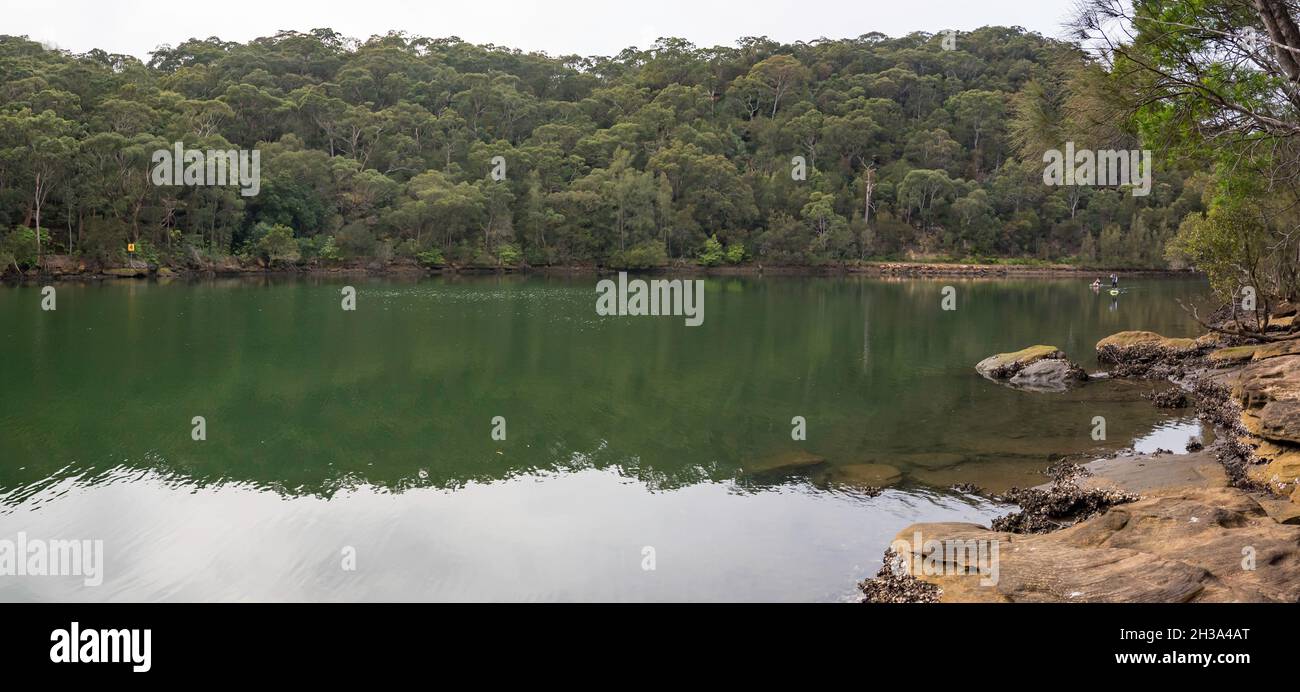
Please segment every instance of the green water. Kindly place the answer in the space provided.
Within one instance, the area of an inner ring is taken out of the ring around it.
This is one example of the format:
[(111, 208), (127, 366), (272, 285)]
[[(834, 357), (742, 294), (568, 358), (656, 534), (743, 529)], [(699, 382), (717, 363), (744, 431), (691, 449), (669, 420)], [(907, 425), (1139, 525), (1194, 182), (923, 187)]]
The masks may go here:
[[(1116, 330), (1142, 328), (1180, 337), (1197, 333), (1174, 299), (1201, 296), (1205, 285), (1195, 280), (1135, 280), (1119, 299), (1093, 294), (1082, 280), (893, 281), (858, 278), (716, 278), (706, 280), (704, 325), (686, 328), (681, 317), (599, 317), (595, 311), (595, 278), (491, 277), (412, 281), (364, 279), (271, 279), (57, 285), (57, 311), (42, 311), (39, 286), (0, 287), (0, 535), (104, 540), (104, 583), (88, 588), (76, 577), (0, 576), (1, 600), (844, 600), (875, 567), (889, 538), (911, 521), (987, 521), (1005, 508), (946, 489), (961, 481), (996, 489), (1042, 482), (1041, 468), (1064, 455), (1104, 452), (1133, 444), (1176, 448), (1195, 427), (1187, 412), (1162, 412), (1135, 398), (1152, 385), (1099, 381), (1065, 394), (1022, 393), (981, 379), (971, 366), (989, 354), (1043, 342), (1059, 346), (1091, 371), (1093, 343)], [(903, 477), (876, 497), (833, 482), (837, 466), (890, 463)], [(822, 465), (786, 471), (770, 467), (797, 451), (825, 458)], [(357, 287), (356, 311), (340, 309), (342, 285)], [(957, 288), (957, 310), (939, 309), (945, 284)], [(1107, 440), (1092, 440), (1092, 418), (1106, 417)], [(806, 419), (807, 440), (791, 440), (794, 416)], [(195, 415), (206, 420), (206, 440), (191, 439)], [(505, 440), (493, 439), (494, 417), (505, 418)], [(356, 569), (343, 569), (342, 554), (355, 550)]]

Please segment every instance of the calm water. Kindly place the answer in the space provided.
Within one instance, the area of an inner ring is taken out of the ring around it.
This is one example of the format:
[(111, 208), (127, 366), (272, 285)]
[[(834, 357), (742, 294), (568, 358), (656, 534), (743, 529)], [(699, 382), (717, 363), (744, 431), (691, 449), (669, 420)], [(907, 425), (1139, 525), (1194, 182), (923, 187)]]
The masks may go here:
[[(991, 353), (1050, 342), (1093, 370), (1092, 345), (1105, 334), (1138, 327), (1181, 337), (1197, 331), (1173, 300), (1204, 294), (1199, 280), (1137, 280), (1118, 301), (1091, 293), (1082, 280), (893, 281), (852, 278), (708, 279), (703, 326), (686, 328), (681, 317), (599, 318), (595, 313), (595, 278), (494, 277), (444, 280), (268, 280), (58, 285), (57, 312), (41, 312), (38, 286), (0, 287), (0, 539), (102, 539), (105, 551), (104, 584), (86, 588), (79, 577), (0, 576), (0, 600), (843, 600), (853, 596), (855, 581), (874, 572), (892, 534), (915, 520), (986, 521), (1006, 509), (946, 488), (961, 481), (996, 489), (1042, 482), (1041, 469), (1062, 455), (1103, 452), (1125, 446), (1181, 448), (1195, 423), (1132, 398), (1151, 385), (1100, 381), (1066, 394), (1021, 393), (981, 379), (972, 365)], [(903, 478), (875, 497), (834, 481), (839, 466), (890, 463)], [(825, 464), (792, 470), (772, 469), (801, 451), (824, 458)], [(356, 312), (340, 310), (340, 287), (349, 282), (359, 290)], [(958, 310), (939, 310), (944, 284), (958, 287)], [(1094, 415), (1107, 418), (1107, 442), (1089, 437)], [(807, 419), (807, 442), (791, 441), (793, 416)], [(191, 440), (192, 417), (206, 418), (207, 440)], [(506, 441), (491, 437), (495, 416), (506, 418)], [(346, 550), (355, 550), (355, 571), (342, 568)], [(653, 548), (654, 570), (643, 569), (645, 548)]]

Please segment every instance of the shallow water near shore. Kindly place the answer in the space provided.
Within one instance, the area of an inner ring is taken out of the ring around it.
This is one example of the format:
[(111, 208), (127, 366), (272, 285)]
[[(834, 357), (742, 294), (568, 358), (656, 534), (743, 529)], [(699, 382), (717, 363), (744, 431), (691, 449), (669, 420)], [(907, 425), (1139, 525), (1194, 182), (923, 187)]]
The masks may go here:
[[(1041, 469), (1062, 457), (1161, 447), (1177, 451), (1198, 428), (1191, 410), (1161, 411), (1138, 398), (1161, 384), (1101, 380), (1063, 394), (1020, 392), (982, 379), (972, 366), (990, 354), (1040, 343), (1056, 345), (1091, 372), (1097, 339), (1128, 328), (1192, 337), (1199, 329), (1174, 301), (1203, 298), (1207, 286), (1197, 279), (1134, 279), (1121, 297), (1094, 294), (1082, 279), (893, 280), (858, 277), (734, 277), (705, 279), (705, 322), (686, 328), (681, 317), (597, 317), (595, 276), (405, 279), (286, 278), (58, 285), (56, 312), (41, 312), (39, 286), (0, 287), (0, 354), (7, 394), (0, 398), (0, 537), (104, 540), (104, 584), (86, 588), (79, 577), (0, 576), (0, 600), (742, 600), (835, 601), (853, 598), (854, 582), (875, 572), (888, 539), (912, 521), (988, 521), (1006, 508), (947, 488), (965, 482), (996, 490), (1042, 483)], [(839, 467), (865, 463), (893, 465), (902, 477), (878, 496), (835, 482)], [(340, 288), (357, 287), (357, 311), (340, 310)], [(807, 419), (807, 441), (790, 440), (793, 416)], [(939, 309), (946, 284), (957, 289), (957, 310)], [(191, 440), (192, 417), (204, 416), (207, 440)], [(1106, 440), (1093, 440), (1095, 416), (1106, 418)], [(506, 440), (492, 439), (496, 416), (505, 418)], [(342, 568), (347, 550), (355, 550), (355, 570)], [(781, 467), (812, 454), (822, 462)]]

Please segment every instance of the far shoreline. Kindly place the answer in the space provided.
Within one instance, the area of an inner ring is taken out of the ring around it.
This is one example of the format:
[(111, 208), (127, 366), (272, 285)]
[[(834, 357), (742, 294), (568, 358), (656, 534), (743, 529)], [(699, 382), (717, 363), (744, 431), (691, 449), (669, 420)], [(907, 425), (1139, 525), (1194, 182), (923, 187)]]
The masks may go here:
[(960, 263), (905, 261), (874, 261), (821, 265), (775, 265), (753, 264), (709, 266), (683, 264), (646, 268), (623, 268), (590, 264), (571, 265), (509, 266), (450, 265), (426, 267), (412, 261), (396, 261), (385, 263), (358, 261), (329, 265), (227, 264), (203, 268), (178, 268), (149, 266), (88, 268), (83, 265), (73, 266), (66, 260), (55, 264), (54, 270), (41, 272), (32, 269), (22, 273), (10, 271), (0, 276), (0, 283), (19, 284), (46, 281), (99, 281), (119, 279), (185, 279), (226, 278), (246, 276), (291, 277), (363, 276), (401, 278), (420, 278), (438, 276), (475, 276), (512, 274), (546, 276), (605, 276), (624, 272), (641, 275), (671, 275), (707, 277), (784, 276), (796, 277), (865, 276), (888, 278), (1006, 278), (1103, 277), (1113, 273), (1122, 276), (1173, 277), (1203, 277), (1203, 273), (1190, 269), (1157, 269), (1086, 268), (1067, 264)]

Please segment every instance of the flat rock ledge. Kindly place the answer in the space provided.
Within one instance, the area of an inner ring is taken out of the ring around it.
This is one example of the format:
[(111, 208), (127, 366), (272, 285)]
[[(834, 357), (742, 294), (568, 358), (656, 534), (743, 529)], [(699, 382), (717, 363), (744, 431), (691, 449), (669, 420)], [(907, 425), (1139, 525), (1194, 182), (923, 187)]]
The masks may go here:
[(1217, 342), (1211, 339), (1172, 338), (1148, 331), (1122, 331), (1104, 338), (1095, 345), (1098, 362), (1109, 367), (1111, 376), (1152, 379), (1162, 379), (1181, 375), (1184, 368), (1201, 358), (1204, 352), (1211, 349)]
[[(1157, 491), (1138, 501), (1113, 508), (1101, 515), (1052, 533), (1030, 535), (1001, 532), (967, 523), (921, 523), (902, 529), (891, 548), (908, 574), (939, 589), (939, 602), (1295, 602), (1300, 599), (1300, 526), (1281, 524), (1271, 518), (1258, 501), (1245, 491), (1228, 487), (1186, 487)], [(989, 570), (990, 561), (974, 559), (974, 550), (952, 550), (952, 546), (982, 545), (996, 547), (996, 570)]]

